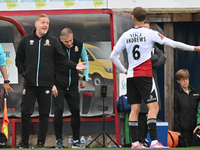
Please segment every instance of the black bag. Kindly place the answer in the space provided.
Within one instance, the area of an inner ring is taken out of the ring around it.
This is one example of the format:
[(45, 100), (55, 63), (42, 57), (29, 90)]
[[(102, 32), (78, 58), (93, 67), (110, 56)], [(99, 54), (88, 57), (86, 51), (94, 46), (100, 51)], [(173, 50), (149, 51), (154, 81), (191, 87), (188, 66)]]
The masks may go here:
[(121, 95), (116, 102), (116, 105), (118, 112), (130, 112), (131, 110), (131, 105), (127, 103), (127, 97), (125, 95)]
[(187, 141), (182, 134), (181, 136), (180, 134), (179, 138), (179, 142), (177, 147), (188, 147), (188, 145)]
[(7, 143), (7, 139), (4, 133), (0, 133), (0, 148), (2, 148), (6, 147)]

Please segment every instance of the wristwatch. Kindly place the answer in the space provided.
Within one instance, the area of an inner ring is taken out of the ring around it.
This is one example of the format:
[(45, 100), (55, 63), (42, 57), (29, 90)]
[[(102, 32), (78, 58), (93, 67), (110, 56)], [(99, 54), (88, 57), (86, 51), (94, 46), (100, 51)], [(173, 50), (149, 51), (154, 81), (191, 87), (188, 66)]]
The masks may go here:
[(85, 81), (86, 80), (84, 75), (83, 80)]
[(10, 80), (4, 80), (4, 83), (10, 83)]

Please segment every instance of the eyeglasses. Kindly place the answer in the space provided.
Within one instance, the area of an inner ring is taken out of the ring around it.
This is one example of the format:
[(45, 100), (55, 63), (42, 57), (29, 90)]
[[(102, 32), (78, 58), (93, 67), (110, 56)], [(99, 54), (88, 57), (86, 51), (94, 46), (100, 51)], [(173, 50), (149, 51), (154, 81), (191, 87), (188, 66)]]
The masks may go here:
[(181, 78), (180, 81), (185, 81), (189, 80), (189, 78)]

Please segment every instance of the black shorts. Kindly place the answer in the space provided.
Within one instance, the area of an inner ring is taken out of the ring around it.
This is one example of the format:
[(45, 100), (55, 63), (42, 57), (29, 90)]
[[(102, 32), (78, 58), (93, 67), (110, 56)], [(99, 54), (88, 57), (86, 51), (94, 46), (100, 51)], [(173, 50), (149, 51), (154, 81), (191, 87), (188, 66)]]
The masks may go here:
[(140, 104), (142, 99), (144, 100), (145, 104), (151, 103), (153, 102), (157, 102), (158, 100), (157, 96), (158, 96), (156, 87), (155, 82), (153, 77), (134, 77), (132, 78), (127, 78), (127, 100), (129, 104)]

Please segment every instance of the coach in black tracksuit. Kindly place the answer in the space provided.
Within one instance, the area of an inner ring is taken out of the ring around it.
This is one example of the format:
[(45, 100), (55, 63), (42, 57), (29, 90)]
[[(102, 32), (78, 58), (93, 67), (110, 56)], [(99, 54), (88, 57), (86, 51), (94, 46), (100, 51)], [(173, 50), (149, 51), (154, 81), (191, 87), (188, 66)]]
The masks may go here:
[(186, 139), (187, 143), (188, 146), (192, 146), (196, 145), (196, 141), (194, 136), (193, 134), (193, 130), (194, 130), (196, 126), (197, 116), (197, 111), (198, 105), (200, 101), (200, 96), (198, 90), (193, 87), (190, 85), (189, 84), (189, 74), (188, 70), (184, 69), (180, 69), (176, 74), (176, 78), (179, 85), (174, 91), (174, 131), (176, 131), (178, 132)]
[[(17, 50), (16, 57), (16, 65), (20, 74), (24, 77), (24, 85), (22, 93), (21, 114), (21, 130), (22, 128), (21, 135), (22, 139), (20, 144), (14, 148), (28, 148), (29, 146), (28, 142), (29, 140), (31, 124), (31, 115), (33, 114), (36, 98), (38, 103), (39, 109), (39, 130), (38, 135), (37, 148), (44, 148), (44, 146), (48, 124), (49, 115), (51, 99), (51, 89), (54, 83), (54, 64), (57, 63), (75, 70), (76, 69), (86, 69), (82, 64), (76, 64), (71, 61), (66, 57), (65, 57), (60, 44), (59, 41), (48, 33), (49, 25), (49, 19), (47, 15), (43, 14), (37, 16), (35, 24), (36, 29), (30, 34), (23, 37), (20, 42)], [(60, 60), (56, 62), (54, 60)]]
[[(55, 107), (54, 124), (55, 133), (56, 139), (56, 148), (61, 148), (63, 147), (62, 142), (62, 133), (63, 121), (62, 117), (64, 106), (64, 100), (66, 100), (68, 104), (71, 114), (71, 125), (73, 136), (73, 148), (80, 148), (80, 142), (79, 138), (80, 134), (79, 132), (80, 128), (80, 101), (78, 89), (78, 84), (79, 78), (78, 71), (76, 70), (72, 70), (63, 66), (57, 65), (55, 65), (55, 85), (52, 90), (52, 94), (56, 97), (53, 97), (53, 102)], [(84, 47), (83, 43), (78, 40), (73, 38), (73, 34), (70, 28), (64, 28), (61, 32), (60, 38), (60, 42), (61, 44), (66, 57), (67, 57), (72, 61), (78, 64), (80, 57), (82, 61), (86, 62), (85, 66), (88, 66), (88, 59), (87, 52)], [(84, 88), (87, 84), (88, 78), (88, 72), (89, 68), (83, 70), (83, 80), (81, 83), (80, 88)]]

